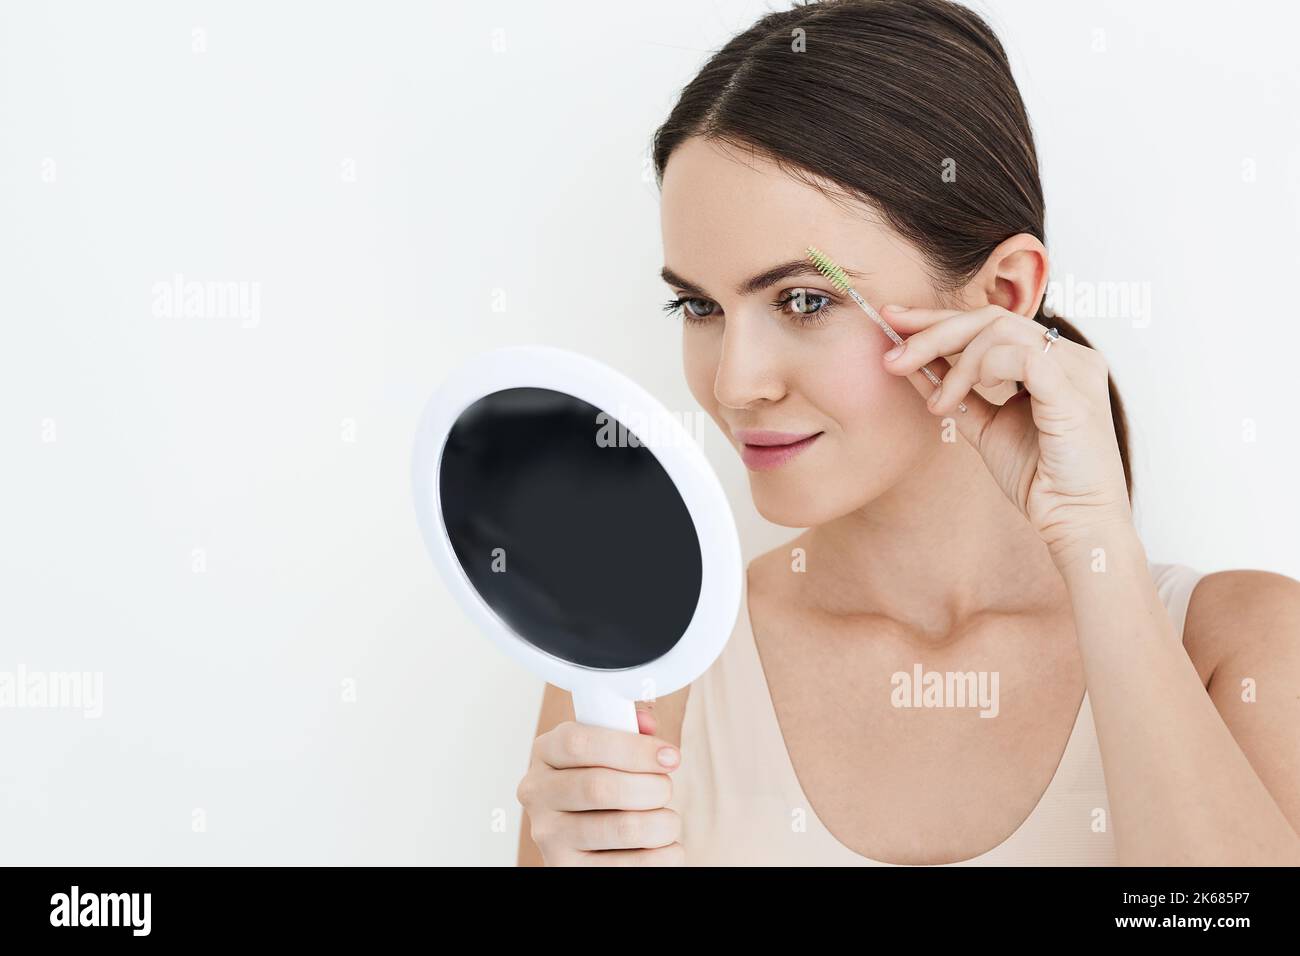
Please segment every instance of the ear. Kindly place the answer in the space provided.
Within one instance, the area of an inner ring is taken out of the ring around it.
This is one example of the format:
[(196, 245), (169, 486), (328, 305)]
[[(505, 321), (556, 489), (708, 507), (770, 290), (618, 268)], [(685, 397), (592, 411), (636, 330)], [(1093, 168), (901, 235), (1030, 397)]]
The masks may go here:
[(1030, 234), (1020, 233), (1003, 241), (990, 254), (984, 265), (962, 291), (969, 310), (992, 304), (1029, 318), (1036, 314), (1045, 292), (1049, 270), (1049, 259), (1043, 243)]

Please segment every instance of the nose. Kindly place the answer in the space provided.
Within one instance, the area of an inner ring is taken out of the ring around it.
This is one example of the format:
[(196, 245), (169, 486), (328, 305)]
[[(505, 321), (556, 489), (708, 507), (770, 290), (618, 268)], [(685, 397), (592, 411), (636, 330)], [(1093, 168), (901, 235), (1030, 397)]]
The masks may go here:
[(783, 397), (786, 391), (779, 344), (761, 316), (728, 320), (724, 327), (720, 358), (715, 378), (715, 397), (721, 405), (742, 410), (762, 400), (776, 401)]

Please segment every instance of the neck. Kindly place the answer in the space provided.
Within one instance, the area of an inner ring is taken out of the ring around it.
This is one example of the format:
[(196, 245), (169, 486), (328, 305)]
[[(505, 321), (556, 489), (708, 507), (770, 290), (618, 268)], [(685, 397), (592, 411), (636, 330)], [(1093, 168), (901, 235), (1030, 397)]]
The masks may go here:
[(804, 584), (815, 607), (835, 615), (875, 614), (887, 616), (939, 640), (953, 633), (980, 611), (995, 610), (1007, 613), (1041, 608), (1069, 597), (1045, 544), (994, 481), (975, 449), (959, 437), (955, 443), (942, 443), (891, 489), (856, 511), (806, 532), (808, 567)]

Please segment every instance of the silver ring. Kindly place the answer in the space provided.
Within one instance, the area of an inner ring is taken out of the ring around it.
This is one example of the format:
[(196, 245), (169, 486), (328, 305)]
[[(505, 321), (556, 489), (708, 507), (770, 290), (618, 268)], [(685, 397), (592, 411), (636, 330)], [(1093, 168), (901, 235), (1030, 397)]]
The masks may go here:
[(1055, 341), (1060, 338), (1059, 330), (1055, 327), (1052, 327), (1045, 330), (1044, 335), (1047, 341), (1042, 352), (1046, 353), (1053, 343)]

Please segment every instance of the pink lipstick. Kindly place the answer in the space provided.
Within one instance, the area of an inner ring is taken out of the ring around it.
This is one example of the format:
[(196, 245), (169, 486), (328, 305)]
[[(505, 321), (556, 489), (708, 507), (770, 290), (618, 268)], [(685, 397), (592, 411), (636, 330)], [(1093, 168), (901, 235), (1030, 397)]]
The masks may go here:
[(823, 432), (810, 432), (797, 433), (762, 430), (740, 430), (733, 433), (735, 438), (741, 443), (741, 458), (748, 469), (755, 471), (770, 470), (783, 465), (813, 444)]

